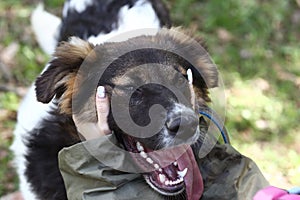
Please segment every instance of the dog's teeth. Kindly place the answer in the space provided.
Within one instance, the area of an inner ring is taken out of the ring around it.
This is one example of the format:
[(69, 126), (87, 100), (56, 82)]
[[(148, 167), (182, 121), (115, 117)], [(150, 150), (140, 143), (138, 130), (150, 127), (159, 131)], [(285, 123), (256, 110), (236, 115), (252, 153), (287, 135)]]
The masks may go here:
[(176, 181), (169, 181), (169, 185), (173, 185), (177, 184)]
[(141, 157), (145, 158), (146, 159), (147, 158), (147, 154), (143, 151), (140, 152)]
[(184, 181), (183, 178), (180, 177), (177, 181), (179, 183), (183, 182)]
[(182, 182), (183, 182), (183, 178), (180, 178), (174, 181), (168, 180), (165, 181), (165, 185), (172, 185), (170, 186), (175, 185), (176, 185)]
[(186, 167), (184, 170), (180, 171), (177, 172), (180, 178), (184, 178), (187, 173), (188, 169)]
[(169, 186), (176, 185), (182, 182), (183, 182), (183, 178), (180, 178), (174, 181), (168, 180), (167, 179), (164, 183), (164, 184)]
[(146, 160), (149, 164), (153, 164), (153, 160), (151, 158), (147, 157)]
[(159, 179), (161, 183), (164, 183), (166, 180), (166, 176), (162, 174), (159, 174)]
[(176, 184), (178, 184), (184, 181), (182, 180), (184, 179), (180, 178), (176, 180)]
[(144, 151), (144, 149), (140, 142), (138, 142), (137, 141), (136, 146), (139, 152), (140, 150), (140, 152), (143, 151)]
[(154, 164), (155, 169), (158, 169), (156, 170), (160, 169), (160, 166), (158, 164)]
[(173, 161), (173, 165), (176, 166), (179, 164), (175, 161), (174, 163)]

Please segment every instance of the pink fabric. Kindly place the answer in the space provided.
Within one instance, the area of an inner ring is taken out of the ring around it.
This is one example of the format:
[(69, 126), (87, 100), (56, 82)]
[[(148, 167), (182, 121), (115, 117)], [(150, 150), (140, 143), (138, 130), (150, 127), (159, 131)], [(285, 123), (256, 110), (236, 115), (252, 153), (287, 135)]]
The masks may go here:
[(277, 188), (272, 186), (270, 186), (266, 188), (257, 192), (258, 193), (254, 196), (253, 200), (300, 200), (300, 195), (289, 194), (288, 192), (282, 189)]
[(287, 194), (287, 195), (282, 196), (278, 199), (283, 200), (300, 200), (300, 195), (291, 194)]

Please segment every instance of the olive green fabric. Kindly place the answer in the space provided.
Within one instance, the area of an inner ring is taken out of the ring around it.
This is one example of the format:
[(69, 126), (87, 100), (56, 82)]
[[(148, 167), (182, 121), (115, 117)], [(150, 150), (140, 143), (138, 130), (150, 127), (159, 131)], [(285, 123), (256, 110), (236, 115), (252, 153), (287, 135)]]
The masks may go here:
[[(124, 165), (131, 171), (136, 167), (132, 159), (125, 153), (112, 148), (108, 143), (112, 144), (116, 146), (117, 142), (113, 134), (105, 137), (94, 140), (83, 142), (61, 150), (59, 154), (59, 165), (66, 187), (68, 199), (73, 200), (81, 199), (86, 200), (136, 200), (140, 199), (151, 200), (159, 200), (164, 198), (152, 189), (144, 180), (140, 174), (124, 172), (118, 169)], [(204, 193), (200, 200), (212, 199), (232, 200), (236, 199), (247, 200), (252, 198), (258, 190), (263, 188), (269, 184), (267, 182), (254, 162), (248, 158), (243, 156), (229, 145), (221, 145), (217, 144), (207, 156), (201, 159), (196, 158), (198, 164), (204, 181)]]

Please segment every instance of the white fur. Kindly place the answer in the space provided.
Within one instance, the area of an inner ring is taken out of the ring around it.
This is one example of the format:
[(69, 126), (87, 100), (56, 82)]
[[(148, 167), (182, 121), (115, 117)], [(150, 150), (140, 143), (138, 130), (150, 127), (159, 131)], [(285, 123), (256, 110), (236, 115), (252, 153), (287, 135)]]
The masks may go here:
[(24, 156), (27, 152), (27, 148), (24, 143), (24, 138), (29, 137), (28, 132), (37, 127), (40, 121), (47, 116), (51, 106), (55, 106), (52, 103), (46, 104), (41, 103), (36, 100), (35, 88), (33, 84), (20, 106), (18, 112), (17, 120), (17, 124), (14, 133), (15, 137), (11, 149), (14, 153), (15, 158), (14, 159), (14, 164), (16, 168), (20, 178), (20, 189), (25, 200), (33, 200), (37, 199), (34, 194), (31, 190), (30, 186), (24, 175), (26, 163)]
[[(179, 115), (181, 116), (182, 114), (193, 115), (196, 113), (190, 108), (180, 103), (175, 103), (175, 104), (172, 110), (171, 109), (171, 114), (174, 115)], [(173, 142), (174, 138), (170, 136), (169, 132), (168, 132), (165, 127), (163, 131), (164, 137), (161, 138), (161, 143), (165, 146), (170, 146), (174, 145)], [(189, 138), (186, 142), (188, 145), (189, 143), (191, 144), (195, 141), (196, 141), (200, 134), (199, 126), (198, 125), (195, 133), (192, 138)]]
[(87, 6), (91, 5), (93, 1), (91, 0), (69, 0), (71, 1), (67, 1), (64, 6), (63, 11), (63, 17), (66, 17), (67, 15), (67, 11), (71, 9), (71, 10), (75, 10), (79, 13), (83, 12), (86, 8)]
[[(127, 4), (121, 8), (119, 12), (119, 18), (118, 23), (119, 27), (107, 34), (101, 33), (96, 36), (92, 36), (87, 40), (95, 45), (104, 43), (105, 41), (116, 42), (124, 41), (130, 38), (142, 35), (155, 35), (160, 27), (160, 23), (152, 6), (151, 3), (145, 0), (139, 0), (134, 6), (130, 8)], [(57, 36), (61, 21), (59, 18), (45, 11), (41, 3), (35, 10), (32, 15), (31, 20), (32, 27), (35, 34), (38, 42), (43, 51), (50, 55), (54, 52), (57, 44)], [(65, 18), (68, 9), (74, 9), (79, 12), (82, 12), (86, 7), (92, 3), (92, 0), (71, 0), (70, 2), (66, 2), (63, 9), (63, 15)], [(126, 32), (129, 34), (121, 34)]]
[(31, 24), (37, 40), (40, 46), (43, 50), (45, 52), (50, 55), (53, 53), (57, 44), (57, 36), (61, 22), (61, 19), (45, 11), (42, 4), (39, 4), (37, 8), (34, 11), (31, 16)]
[[(152, 35), (156, 34), (160, 27), (160, 23), (152, 6), (150, 2), (144, 0), (140, 0), (131, 8), (127, 5), (122, 7), (119, 12), (118, 28), (107, 34), (100, 33), (97, 37), (93, 36), (88, 39), (88, 41), (94, 44), (100, 44), (106, 42), (104, 41), (117, 42), (124, 41), (130, 38), (142, 35)], [(121, 34), (127, 32), (129, 34)]]
[[(31, 190), (30, 186), (24, 174), (26, 163), (24, 156), (27, 152), (27, 148), (24, 144), (24, 137), (28, 137), (29, 131), (37, 127), (39, 123), (43, 118), (47, 118), (48, 112), (53, 105), (53, 103), (45, 104), (38, 102), (36, 98), (35, 88), (33, 84), (28, 93), (21, 104), (19, 109), (17, 118), (18, 122), (14, 132), (15, 138), (11, 148), (15, 155), (15, 159), (14, 162), (20, 178), (20, 189), (25, 200), (36, 200), (37, 198)], [(140, 35), (155, 35), (160, 27), (159, 21), (150, 3), (143, 0), (139, 0), (131, 9), (127, 6), (122, 7), (119, 13), (119, 25), (118, 29), (112, 31), (111, 33), (105, 34), (100, 33), (97, 37), (90, 37), (89, 42), (96, 44), (100, 44), (117, 35), (128, 31), (132, 31), (136, 29), (145, 29), (143, 30), (139, 30), (132, 34), (114, 39), (114, 41), (121, 41)], [(39, 44), (44, 51), (49, 54), (53, 53), (57, 43), (56, 36), (61, 20), (55, 16), (45, 12), (42, 5), (39, 5), (32, 15), (32, 23), (33, 29), (37, 37)], [(82, 12), (91, 2), (93, 0), (73, 0), (67, 2), (64, 8), (63, 15), (66, 15), (67, 9), (69, 7), (76, 9), (78, 12)], [(74, 44), (81, 44), (80, 40), (72, 38), (70, 42)], [(47, 65), (43, 71), (49, 66)]]
[(80, 47), (85, 47), (86, 46), (86, 42), (83, 40), (77, 37), (75, 37), (73, 36), (69, 38), (69, 43), (75, 46), (79, 47), (82, 46)]

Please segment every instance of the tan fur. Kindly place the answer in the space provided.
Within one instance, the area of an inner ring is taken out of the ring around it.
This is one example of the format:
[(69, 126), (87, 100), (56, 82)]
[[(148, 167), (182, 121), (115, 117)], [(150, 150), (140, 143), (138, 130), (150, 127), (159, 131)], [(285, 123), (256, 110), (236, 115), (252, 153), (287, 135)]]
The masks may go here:
[(90, 43), (75, 37), (71, 37), (69, 42), (61, 42), (60, 44), (57, 48), (54, 54), (54, 57), (60, 58), (64, 58), (65, 59), (64, 61), (69, 63), (73, 63), (79, 59), (85, 59), (94, 48), (94, 45)]
[(78, 88), (73, 86), (75, 86), (76, 78), (76, 73), (71, 73), (68, 77), (68, 79), (65, 84), (66, 89), (67, 88), (61, 99), (60, 104), (59, 102), (60, 108), (60, 112), (63, 113), (70, 115), (72, 115), (72, 98), (75, 93), (76, 95), (77, 89)]
[[(54, 58), (57, 58), (62, 65), (67, 66), (80, 65), (87, 57), (92, 64), (93, 59), (100, 59), (96, 56), (100, 54), (102, 58), (114, 57), (116, 55), (122, 55), (131, 49), (154, 48), (163, 49), (174, 53), (183, 52), (182, 57), (185, 58), (189, 58), (191, 62), (201, 74), (206, 84), (198, 88), (194, 86), (196, 97), (199, 104), (204, 104), (210, 101), (207, 88), (212, 88), (218, 86), (218, 76), (215, 64), (214, 64), (206, 50), (201, 45), (198, 40), (191, 39), (188, 34), (183, 34), (182, 29), (178, 28), (176, 29), (162, 29), (154, 36), (141, 36), (124, 42), (116, 43), (107, 43), (99, 46), (93, 51), (94, 47), (93, 45), (82, 40), (73, 38), (68, 42), (63, 42), (57, 49)], [(80, 79), (76, 79), (77, 75), (77, 71), (72, 71), (59, 82), (59, 84), (63, 84), (67, 89), (60, 99), (60, 108), (62, 113), (72, 115), (72, 98), (77, 91), (77, 86), (74, 85), (75, 83), (80, 84)], [(86, 102), (83, 106), (81, 113), (82, 120), (86, 122), (96, 121), (95, 104), (95, 96), (86, 96)], [(151, 73), (151, 78), (148, 74), (140, 72), (138, 68), (137, 68), (130, 73), (138, 76), (146, 82), (143, 83), (151, 82), (156, 73), (159, 73), (159, 71)], [(113, 82), (117, 85), (127, 85), (134, 82), (129, 78), (125, 78), (121, 75), (114, 78)], [(164, 79), (169, 80), (174, 79), (174, 73), (163, 73), (168, 75)], [(186, 69), (180, 66), (175, 66), (182, 74), (186, 74)], [(78, 71), (80, 66), (76, 66)], [(87, 74), (83, 74), (84, 78)], [(96, 79), (100, 77), (93, 77)]]
[[(54, 56), (63, 60), (64, 64), (67, 65), (72, 65), (80, 63), (89, 56), (89, 57), (93, 57), (94, 55), (95, 54), (91, 55), (92, 51), (94, 47), (92, 44), (78, 38), (72, 37), (69, 42), (62, 42), (55, 53)], [(78, 88), (75, 84), (77, 80), (80, 80), (79, 73), (78, 75), (76, 71), (69, 74), (58, 83), (58, 85), (63, 85), (67, 88), (61, 99), (59, 103), (60, 107), (60, 112), (66, 114), (71, 115), (72, 113), (72, 98), (74, 94), (76, 94)], [(80, 66), (76, 67), (79, 68)]]
[(181, 74), (186, 75), (187, 75), (187, 70), (186, 70), (181, 66), (179, 66), (178, 69)]

